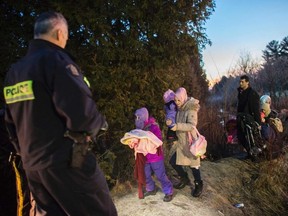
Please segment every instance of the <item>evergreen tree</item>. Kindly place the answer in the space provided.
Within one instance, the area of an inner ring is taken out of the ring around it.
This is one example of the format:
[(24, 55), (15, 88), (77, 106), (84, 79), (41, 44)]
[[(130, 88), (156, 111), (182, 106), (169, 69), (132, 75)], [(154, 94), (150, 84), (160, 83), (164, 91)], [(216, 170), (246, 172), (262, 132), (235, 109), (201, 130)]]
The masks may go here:
[(70, 0), (64, 1), (55, 0), (45, 1), (33, 0), (28, 3), (24, 1), (16, 2), (4, 0), (0, 3), (1, 11), (1, 31), (0, 35), (1, 41), (6, 43), (1, 44), (1, 70), (0, 74), (1, 88), (4, 76), (10, 65), (21, 57), (25, 55), (29, 41), (33, 38), (33, 24), (38, 15), (45, 11), (54, 10), (62, 13), (68, 21), (69, 27), (69, 38), (66, 49), (75, 56), (76, 62), (83, 70), (84, 74), (89, 80), (99, 110), (106, 115), (110, 128), (111, 143), (119, 146), (119, 140), (124, 133), (134, 127), (134, 112), (138, 107), (146, 106), (152, 115), (156, 117), (162, 127), (164, 118), (162, 94), (169, 88), (175, 89), (183, 85), (193, 97), (204, 100), (208, 90), (208, 83), (204, 72), (201, 66), (201, 50), (210, 42), (205, 33), (204, 24), (214, 10), (215, 4), (214, 0), (133, 0), (129, 1), (115, 0), (88, 0), (74, 1)]
[(281, 47), (278, 41), (274, 40), (270, 42), (269, 42), (267, 46), (266, 45), (266, 49), (263, 52), (263, 57), (266, 62), (272, 62), (279, 58), (281, 54), (280, 51)]

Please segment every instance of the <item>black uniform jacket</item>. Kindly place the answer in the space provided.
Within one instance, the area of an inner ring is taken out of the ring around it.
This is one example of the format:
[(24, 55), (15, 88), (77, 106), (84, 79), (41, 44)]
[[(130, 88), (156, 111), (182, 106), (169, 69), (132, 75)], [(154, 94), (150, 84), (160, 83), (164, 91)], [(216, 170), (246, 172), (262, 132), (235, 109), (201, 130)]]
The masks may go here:
[(65, 50), (47, 41), (39, 39), (35, 39), (30, 43), (27, 55), (11, 67), (6, 77), (4, 85), (4, 94), (7, 106), (6, 122), (10, 128), (14, 127), (18, 138), (19, 146), (16, 147), (21, 156), (23, 163), (24, 169), (35, 170), (42, 169), (51, 166), (57, 166), (66, 165), (69, 161), (73, 142), (69, 139), (63, 136), (67, 129), (73, 131), (79, 132), (99, 130), (105, 121), (102, 115), (98, 112), (90, 90), (84, 81), (83, 76), (79, 68), (65, 51)]

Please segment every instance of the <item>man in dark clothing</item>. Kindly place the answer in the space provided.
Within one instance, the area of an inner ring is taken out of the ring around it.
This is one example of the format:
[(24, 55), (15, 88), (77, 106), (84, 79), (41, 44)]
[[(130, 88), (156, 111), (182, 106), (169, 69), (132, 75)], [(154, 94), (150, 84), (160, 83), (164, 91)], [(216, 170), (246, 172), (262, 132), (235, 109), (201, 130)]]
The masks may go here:
[(244, 75), (240, 77), (240, 85), (238, 89), (238, 101), (237, 114), (238, 112), (237, 121), (237, 134), (239, 142), (241, 143), (246, 150), (249, 155), (250, 153), (251, 147), (248, 142), (246, 137), (245, 136), (243, 125), (239, 119), (241, 117), (245, 116), (246, 119), (250, 119), (253, 121), (257, 122), (259, 128), (260, 126), (261, 128), (260, 105), (260, 98), (257, 92), (251, 88), (249, 82), (249, 77), (246, 75)]
[(98, 112), (90, 90), (87, 85), (80, 69), (64, 49), (68, 38), (68, 23), (61, 13), (47, 12), (40, 15), (36, 21), (34, 28), (34, 38), (31, 42), (26, 56), (12, 66), (6, 77), (4, 85), (4, 95), (7, 106), (5, 119), (9, 133), (18, 154), (20, 154), (32, 194), (36, 202), (37, 215), (118, 215), (115, 206), (111, 198), (105, 178), (87, 144), (91, 139), (106, 123), (104, 117)]

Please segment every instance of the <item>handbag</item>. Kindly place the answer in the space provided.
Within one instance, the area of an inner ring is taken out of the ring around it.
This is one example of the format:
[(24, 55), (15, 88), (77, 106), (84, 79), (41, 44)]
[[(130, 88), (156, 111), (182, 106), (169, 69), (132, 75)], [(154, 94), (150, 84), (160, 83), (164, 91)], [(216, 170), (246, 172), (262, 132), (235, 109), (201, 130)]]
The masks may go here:
[(204, 136), (200, 134), (196, 127), (193, 128), (195, 129), (197, 136), (197, 138), (193, 140), (191, 132), (188, 132), (189, 142), (190, 148), (189, 146), (190, 151), (194, 156), (199, 157), (203, 156), (206, 152), (207, 145), (207, 141), (205, 137)]

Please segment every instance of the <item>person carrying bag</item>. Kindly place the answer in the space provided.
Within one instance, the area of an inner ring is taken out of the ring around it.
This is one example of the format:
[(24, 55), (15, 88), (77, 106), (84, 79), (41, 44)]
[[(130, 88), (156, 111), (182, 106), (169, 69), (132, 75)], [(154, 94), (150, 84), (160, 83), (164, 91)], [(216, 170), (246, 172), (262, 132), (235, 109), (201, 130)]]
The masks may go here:
[[(190, 171), (191, 169), (194, 179), (195, 187), (191, 191), (191, 195), (198, 198), (201, 194), (203, 189), (203, 182), (201, 178), (200, 167), (200, 157), (196, 157), (190, 152), (189, 139), (187, 133), (190, 131), (192, 138), (195, 139), (197, 136), (194, 129), (197, 125), (198, 119), (198, 112), (200, 108), (199, 102), (200, 101), (192, 97), (188, 97), (187, 94), (186, 89), (180, 86), (175, 93), (175, 102), (178, 108), (176, 116), (176, 124), (171, 130), (175, 131), (178, 138), (174, 143), (171, 149), (172, 156), (169, 161), (170, 164), (174, 169), (177, 173), (180, 181), (172, 185), (177, 189), (181, 189), (190, 184), (190, 180), (186, 171), (185, 170)], [(183, 166), (187, 167), (189, 169), (184, 169)], [(165, 124), (169, 125), (170, 121)]]

